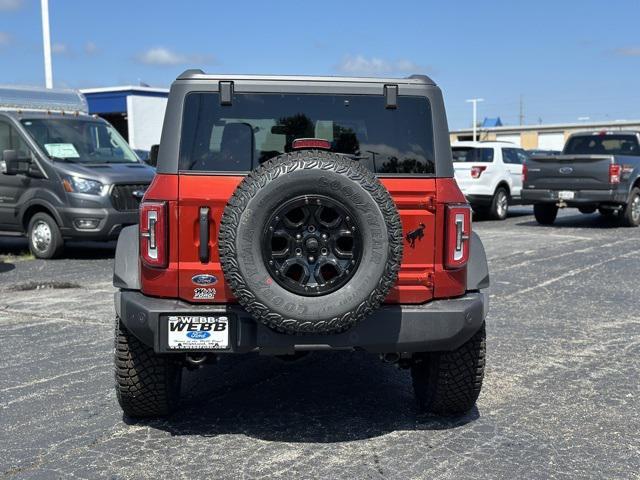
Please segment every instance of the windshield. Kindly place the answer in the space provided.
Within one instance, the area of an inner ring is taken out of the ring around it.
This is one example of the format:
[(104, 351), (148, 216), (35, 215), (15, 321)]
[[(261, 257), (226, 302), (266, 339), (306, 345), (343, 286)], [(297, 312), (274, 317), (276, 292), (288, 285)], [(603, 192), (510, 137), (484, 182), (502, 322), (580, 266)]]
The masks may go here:
[(483, 162), (488, 163), (493, 162), (493, 148), (456, 147), (453, 147), (452, 150), (453, 162)]
[(85, 163), (137, 163), (138, 159), (126, 142), (110, 124), (101, 121), (73, 118), (46, 118), (42, 119), (23, 119), (21, 123), (36, 142), (52, 159), (61, 159), (72, 162)]
[(566, 154), (584, 154), (595, 155), (599, 154), (614, 155), (640, 156), (640, 150), (637, 137), (635, 135), (623, 134), (612, 135), (608, 134), (599, 134), (597, 135), (591, 135), (587, 136), (583, 135), (571, 137), (568, 141), (563, 153)]
[(293, 140), (300, 138), (316, 138), (329, 140), (332, 151), (349, 155), (377, 174), (434, 174), (434, 153), (430, 104), (425, 97), (399, 96), (397, 109), (385, 108), (385, 98), (381, 95), (276, 94), (235, 93), (232, 105), (221, 105), (217, 93), (190, 93), (185, 99), (180, 159), (180, 170), (219, 171), (249, 171), (257, 165), (283, 153), (292, 151)]

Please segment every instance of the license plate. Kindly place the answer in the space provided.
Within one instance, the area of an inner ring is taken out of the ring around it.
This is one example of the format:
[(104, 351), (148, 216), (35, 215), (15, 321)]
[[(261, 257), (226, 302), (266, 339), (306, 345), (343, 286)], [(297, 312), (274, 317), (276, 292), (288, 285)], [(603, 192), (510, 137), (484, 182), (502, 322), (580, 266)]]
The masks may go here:
[(575, 192), (571, 191), (559, 191), (558, 194), (558, 199), (561, 200), (570, 200), (574, 199), (575, 195)]
[(168, 345), (169, 349), (180, 350), (214, 350), (227, 349), (229, 342), (229, 320), (227, 316), (200, 316), (179, 315), (168, 317)]

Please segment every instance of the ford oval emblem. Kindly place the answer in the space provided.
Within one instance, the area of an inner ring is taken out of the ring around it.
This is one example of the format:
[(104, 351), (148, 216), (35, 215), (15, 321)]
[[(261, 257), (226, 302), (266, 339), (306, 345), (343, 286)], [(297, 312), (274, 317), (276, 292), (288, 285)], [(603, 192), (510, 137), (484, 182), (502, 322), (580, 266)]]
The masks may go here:
[(186, 334), (189, 338), (196, 340), (202, 340), (206, 339), (211, 336), (210, 332), (204, 331), (191, 331)]
[(572, 173), (574, 169), (571, 167), (563, 167), (559, 169), (559, 173), (564, 174), (570, 174)]
[(208, 274), (197, 274), (192, 277), (192, 282), (197, 285), (211, 285), (216, 284), (218, 280), (216, 276)]

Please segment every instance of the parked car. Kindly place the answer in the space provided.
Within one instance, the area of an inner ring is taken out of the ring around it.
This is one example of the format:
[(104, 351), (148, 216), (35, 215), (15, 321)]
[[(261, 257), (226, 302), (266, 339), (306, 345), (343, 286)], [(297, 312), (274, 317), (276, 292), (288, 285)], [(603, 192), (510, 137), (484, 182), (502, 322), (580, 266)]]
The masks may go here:
[(60, 255), (66, 239), (107, 240), (115, 239), (123, 227), (137, 223), (139, 202), (154, 174), (154, 169), (142, 163), (129, 147), (127, 143), (108, 122), (86, 114), (86, 103), (82, 95), (74, 91), (0, 88), (0, 187), (0, 235), (27, 235), (31, 252), (38, 258), (48, 259)]
[(124, 228), (117, 245), (114, 274), (116, 314), (115, 376), (117, 397), (126, 416), (165, 416), (177, 407), (183, 367), (193, 368), (224, 355), (254, 352), (270, 355), (290, 355), (312, 351), (359, 349), (379, 354), (387, 361), (411, 370), (415, 393), (422, 410), (453, 415), (470, 410), (480, 393), (485, 360), (485, 322), (489, 276), (481, 239), (471, 231), (471, 210), (455, 182), (443, 99), (440, 89), (425, 75), (401, 79), (379, 78), (220, 76), (187, 70), (172, 84), (157, 159), (157, 173), (141, 204), (139, 227)]
[(533, 204), (535, 217), (538, 222), (545, 225), (554, 224), (559, 208), (571, 207), (578, 208), (582, 213), (589, 214), (598, 211), (603, 215), (618, 217), (623, 225), (633, 227), (640, 225), (640, 133), (633, 131), (606, 131), (575, 133), (569, 137), (561, 155), (532, 157), (526, 164), (523, 197), (524, 203)]
[(522, 165), (529, 156), (524, 150), (509, 142), (460, 142), (452, 144), (452, 151), (456, 180), (463, 193), (476, 212), (498, 220), (503, 220), (507, 217), (509, 206), (520, 202), (522, 183)]

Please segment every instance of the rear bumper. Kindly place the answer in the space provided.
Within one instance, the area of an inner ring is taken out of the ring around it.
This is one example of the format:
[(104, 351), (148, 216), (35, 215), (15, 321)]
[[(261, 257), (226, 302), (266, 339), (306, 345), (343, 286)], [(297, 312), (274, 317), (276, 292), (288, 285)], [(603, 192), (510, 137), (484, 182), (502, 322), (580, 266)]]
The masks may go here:
[[(579, 206), (591, 204), (610, 203), (616, 203), (618, 204), (627, 202), (627, 193), (616, 190), (574, 190), (576, 197), (572, 200), (564, 200), (563, 203), (570, 207), (573, 206)], [(522, 189), (522, 204), (547, 203), (559, 203), (558, 192), (563, 189)]]
[(230, 349), (215, 353), (242, 353), (257, 351), (267, 354), (282, 354), (308, 350), (360, 349), (375, 353), (443, 351), (456, 349), (470, 338), (483, 325), (488, 307), (488, 294), (483, 292), (470, 292), (459, 298), (433, 301), (423, 305), (385, 305), (354, 328), (340, 334), (326, 335), (288, 335), (275, 332), (256, 321), (239, 305), (218, 306), (214, 305), (194, 305), (179, 300), (148, 297), (137, 291), (123, 290), (115, 293), (116, 312), (127, 328), (141, 341), (159, 353), (178, 353), (167, 348), (167, 315), (200, 315), (224, 313), (230, 318)]
[(493, 195), (466, 194), (465, 196), (468, 202), (473, 206), (490, 206), (493, 200)]

